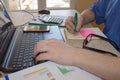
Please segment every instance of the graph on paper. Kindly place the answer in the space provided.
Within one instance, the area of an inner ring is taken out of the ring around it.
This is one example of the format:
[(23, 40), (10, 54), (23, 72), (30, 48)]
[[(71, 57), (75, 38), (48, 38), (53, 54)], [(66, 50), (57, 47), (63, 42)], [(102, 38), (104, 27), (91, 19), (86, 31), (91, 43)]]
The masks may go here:
[[(26, 71), (24, 71), (23, 79), (21, 79), (21, 80), (25, 79), (23, 80), (81, 80), (79, 79), (84, 80), (101, 80), (101, 79), (83, 70), (79, 68), (72, 66), (67, 66), (56, 64), (51, 63), (47, 64), (40, 64), (43, 66), (38, 65), (37, 67), (33, 67), (30, 71), (30, 68), (29, 71), (28, 69), (29, 73)], [(13, 78), (12, 80), (14, 80)]]
[(61, 66), (56, 67), (58, 68), (60, 72), (64, 75), (69, 73), (73, 71), (73, 69), (69, 69)]
[(43, 68), (41, 69), (28, 74), (24, 75), (25, 79), (28, 80), (33, 80), (37, 79), (44, 80), (56, 80), (52, 74), (48, 69), (49, 68)]

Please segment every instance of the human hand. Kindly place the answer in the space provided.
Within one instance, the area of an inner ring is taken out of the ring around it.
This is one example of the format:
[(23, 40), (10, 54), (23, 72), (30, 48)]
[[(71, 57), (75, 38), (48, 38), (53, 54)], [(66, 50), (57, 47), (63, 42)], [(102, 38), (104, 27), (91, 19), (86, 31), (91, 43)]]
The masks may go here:
[(77, 53), (75, 52), (79, 52), (76, 50), (78, 49), (71, 46), (56, 39), (52, 39), (50, 40), (45, 40), (41, 41), (35, 45), (34, 51), (33, 54), (34, 58), (35, 57), (37, 53), (43, 51), (47, 51), (45, 53), (41, 54), (40, 55), (36, 57), (36, 61), (45, 60), (49, 60), (60, 64), (69, 65), (74, 65), (74, 61), (76, 56), (77, 56)]
[[(73, 33), (74, 33), (74, 17), (73, 16), (69, 16), (66, 20), (65, 25), (68, 31), (68, 32)], [(83, 25), (83, 17), (80, 15), (78, 19), (78, 23), (76, 27), (76, 30), (79, 31)]]

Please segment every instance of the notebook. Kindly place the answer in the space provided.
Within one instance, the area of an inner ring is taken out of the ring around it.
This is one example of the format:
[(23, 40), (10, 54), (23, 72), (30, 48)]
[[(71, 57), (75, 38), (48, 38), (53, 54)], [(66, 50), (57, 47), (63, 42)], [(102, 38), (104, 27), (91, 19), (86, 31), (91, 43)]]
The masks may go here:
[[(66, 29), (64, 29), (65, 39), (66, 37), (66, 42), (71, 45), (77, 47), (82, 47), (83, 46), (83, 42), (86, 37), (90, 34), (97, 34), (105, 37), (105, 36), (102, 32), (102, 30), (101, 32), (99, 28), (82, 28), (77, 34), (73, 34), (69, 33)], [(98, 40), (98, 38), (94, 38), (94, 40)]]
[[(10, 17), (11, 22), (7, 23), (3, 26), (2, 27), (1, 29), (0, 27), (0, 70), (4, 71), (5, 72), (12, 72), (27, 68), (32, 66), (35, 65), (32, 54), (34, 46), (37, 42), (45, 39), (49, 39), (54, 38), (58, 39), (62, 41), (64, 41), (60, 31), (58, 27), (59, 26), (54, 26), (50, 27), (50, 32), (42, 33), (38, 32), (40, 33), (35, 32), (27, 33), (23, 32), (23, 30), (22, 26), (17, 28), (14, 27), (16, 27), (14, 23), (15, 23), (10, 14), (7, 15)], [(5, 0), (1, 0), (2, 5), (3, 5), (6, 11), (7, 12), (8, 12), (6, 8), (5, 7), (7, 6), (4, 3)]]

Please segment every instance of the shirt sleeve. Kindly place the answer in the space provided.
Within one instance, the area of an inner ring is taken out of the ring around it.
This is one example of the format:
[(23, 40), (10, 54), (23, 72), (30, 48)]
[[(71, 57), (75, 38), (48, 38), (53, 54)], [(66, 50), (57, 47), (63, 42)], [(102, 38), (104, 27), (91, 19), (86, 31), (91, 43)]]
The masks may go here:
[(89, 9), (95, 13), (95, 15), (96, 23), (99, 24), (104, 23), (105, 19), (105, 15), (108, 3), (109, 3), (109, 0), (99, 0), (93, 4)]

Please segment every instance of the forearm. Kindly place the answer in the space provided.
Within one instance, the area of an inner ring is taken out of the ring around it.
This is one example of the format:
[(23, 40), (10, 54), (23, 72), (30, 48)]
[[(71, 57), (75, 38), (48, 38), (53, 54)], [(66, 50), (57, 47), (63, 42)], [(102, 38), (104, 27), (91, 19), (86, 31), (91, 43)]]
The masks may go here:
[(120, 58), (110, 56), (94, 52), (90, 51), (85, 50), (87, 51), (82, 50), (84, 51), (79, 51), (79, 52), (75, 59), (74, 65), (80, 67), (85, 70), (94, 74), (100, 77), (105, 79), (106, 80), (119, 80), (120, 78), (120, 68), (119, 70), (120, 66)]
[(91, 10), (87, 9), (83, 11), (80, 15), (79, 20), (82, 16), (83, 20), (83, 25), (91, 22), (95, 20), (95, 15)]

